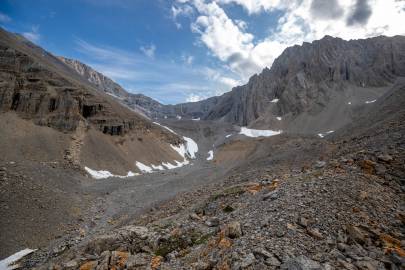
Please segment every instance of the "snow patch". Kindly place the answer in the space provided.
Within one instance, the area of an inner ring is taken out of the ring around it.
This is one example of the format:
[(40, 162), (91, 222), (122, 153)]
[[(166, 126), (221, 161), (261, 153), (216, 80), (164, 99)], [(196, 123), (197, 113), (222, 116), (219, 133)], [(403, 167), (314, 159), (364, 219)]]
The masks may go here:
[(350, 105), (353, 103), (349, 102), (346, 104)]
[(319, 133), (318, 136), (321, 138), (323, 138), (329, 134), (333, 133), (335, 131), (331, 130), (323, 133)]
[(175, 151), (179, 153), (179, 155), (183, 157), (184, 161), (188, 157), (192, 159), (195, 159), (196, 157), (195, 155), (198, 151), (198, 146), (196, 142), (192, 139), (187, 137), (183, 137), (186, 143), (184, 144), (180, 144), (179, 146), (171, 145), (170, 145)]
[(123, 176), (119, 175), (115, 175), (110, 172), (106, 170), (99, 170), (99, 171), (91, 169), (87, 167), (85, 167), (86, 172), (91, 175), (94, 179), (102, 179), (112, 177), (121, 178), (125, 178), (135, 176), (140, 174), (132, 173), (134, 172), (130, 171), (126, 174), (128, 175)]
[(231, 137), (233, 134), (229, 134), (224, 137), (228, 138)]
[(162, 170), (160, 171), (165, 170), (163, 166), (162, 165), (158, 165), (156, 166), (152, 164), (151, 163), (151, 167), (155, 170)]
[(19, 267), (19, 266), (14, 264), (14, 263), (22, 258), (27, 255), (35, 251), (36, 251), (36, 249), (34, 250), (26, 248), (26, 249), (20, 251), (0, 261), (0, 270), (4, 270), (15, 269)]
[(111, 93), (105, 92), (107, 94), (117, 99), (122, 100), (123, 100), (123, 98)]
[(139, 169), (141, 172), (150, 173), (154, 170), (150, 167), (138, 161), (136, 161), (136, 165)]
[(282, 117), (276, 117), (277, 120), (280, 121), (282, 120)]
[(166, 167), (166, 168), (170, 170), (171, 169), (175, 169), (189, 164), (189, 161), (187, 160), (182, 161), (184, 162), (180, 162), (175, 160), (174, 162), (177, 164), (174, 165), (168, 162), (166, 163), (163, 162), (162, 165)]
[(196, 142), (192, 139), (187, 137), (183, 137), (183, 138), (186, 142), (186, 146), (187, 152), (189, 156), (191, 159), (195, 159), (196, 157), (196, 155), (195, 155), (198, 151), (198, 146)]
[(168, 127), (160, 124), (161, 123), (155, 122), (153, 122), (153, 123), (166, 129), (172, 133), (178, 135), (177, 133)]
[(213, 160), (214, 156), (214, 154), (213, 150), (211, 150), (208, 152), (208, 156), (206, 160)]
[(183, 119), (182, 118), (182, 117), (178, 115), (175, 117), (179, 120)]
[(376, 102), (376, 98), (375, 100), (365, 101), (366, 104), (368, 104)]
[(276, 98), (270, 101), (272, 103), (276, 103), (280, 100)]
[(240, 133), (238, 134), (242, 134), (248, 137), (268, 137), (281, 134), (282, 132), (281, 130), (277, 131), (269, 130), (262, 130), (250, 129), (245, 127), (241, 127)]
[(200, 118), (193, 118), (195, 119), (191, 119), (194, 121), (200, 121)]

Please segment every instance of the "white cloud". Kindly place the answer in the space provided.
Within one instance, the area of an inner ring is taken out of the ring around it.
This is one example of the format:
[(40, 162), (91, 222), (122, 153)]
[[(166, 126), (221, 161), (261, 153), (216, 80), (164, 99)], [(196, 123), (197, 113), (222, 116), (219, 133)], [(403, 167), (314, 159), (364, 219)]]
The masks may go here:
[(181, 59), (184, 63), (188, 65), (192, 65), (193, 61), (194, 61), (194, 57), (190, 55), (182, 54)]
[(283, 8), (289, 5), (293, 2), (296, 2), (293, 0), (214, 0), (217, 2), (221, 4), (236, 4), (241, 6), (247, 10), (249, 14), (256, 13), (263, 11), (271, 11), (275, 9), (278, 9)]
[(39, 26), (32, 26), (31, 31), (29, 32), (23, 32), (22, 35), (26, 38), (32, 42), (37, 43), (40, 41), (41, 37), (41, 35), (39, 33)]
[(194, 11), (193, 7), (187, 4), (183, 4), (187, 2), (188, 1), (178, 1), (184, 5), (178, 5), (180, 6), (173, 5), (171, 8), (172, 18), (175, 24), (177, 29), (181, 29), (182, 27), (181, 22), (180, 24), (177, 20), (177, 17), (181, 15), (181, 16), (190, 17), (193, 15)]
[(177, 6), (179, 7), (173, 6), (171, 8), (173, 18), (177, 18), (177, 16), (181, 15), (190, 16), (192, 15), (194, 11), (192, 7), (192, 6), (185, 4), (187, 5)]
[(189, 94), (187, 98), (186, 97), (186, 102), (197, 102), (206, 98), (206, 97), (201, 96), (196, 94)]
[(230, 89), (241, 84), (241, 81), (236, 80), (228, 77), (220, 77), (219, 80), (220, 83), (224, 84), (224, 85), (229, 87), (229, 89)]
[[(222, 62), (244, 82), (253, 74), (259, 72), (265, 67), (270, 67), (275, 59), (286, 47), (301, 43), (305, 41), (310, 42), (328, 35), (349, 39), (365, 38), (382, 34), (390, 36), (405, 33), (405, 29), (400, 22), (405, 18), (405, 1), (387, 0), (258, 0), (214, 0), (208, 1), (200, 0), (178, 1), (179, 2), (187, 2), (187, 5), (193, 5), (197, 14), (191, 25), (191, 30), (199, 36), (199, 42), (207, 47), (212, 55)], [(254, 35), (248, 32), (246, 23), (230, 18), (223, 9), (223, 5), (240, 5), (250, 14), (264, 12), (270, 13), (276, 10), (281, 11), (283, 14), (268, 36), (261, 40), (255, 39)]]
[(154, 58), (155, 54), (156, 46), (153, 44), (149, 45), (151, 46), (141, 46), (140, 49), (144, 54), (150, 58)]
[(11, 21), (11, 19), (7, 14), (0, 12), (0, 23), (6, 23)]

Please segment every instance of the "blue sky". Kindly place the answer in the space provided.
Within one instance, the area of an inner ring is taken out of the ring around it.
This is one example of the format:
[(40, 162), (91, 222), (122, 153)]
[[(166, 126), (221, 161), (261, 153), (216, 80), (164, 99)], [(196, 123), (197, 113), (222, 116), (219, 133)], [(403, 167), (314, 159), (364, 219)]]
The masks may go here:
[(275, 58), (288, 46), (321, 38), (326, 34), (342, 37), (346, 39), (367, 37), (382, 34), (388, 35), (405, 34), (399, 21), (405, 21), (405, 3), (392, 0), (211, 0), (24, 0), (1, 0), (0, 11), (0, 25), (9, 31), (20, 33), (47, 50), (54, 54), (76, 59), (88, 64), (119, 83), (130, 92), (142, 93), (167, 104), (195, 100), (221, 94), (230, 90), (234, 86), (245, 83), (252, 74), (260, 72), (266, 66), (270, 67)]

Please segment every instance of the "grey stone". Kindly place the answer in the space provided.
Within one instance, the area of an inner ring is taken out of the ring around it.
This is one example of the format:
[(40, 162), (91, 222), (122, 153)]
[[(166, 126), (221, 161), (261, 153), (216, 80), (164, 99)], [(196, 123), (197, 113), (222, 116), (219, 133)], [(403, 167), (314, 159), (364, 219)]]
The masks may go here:
[(246, 268), (251, 265), (255, 262), (255, 257), (253, 253), (250, 253), (242, 259), (241, 263), (241, 267), (242, 269)]
[(301, 256), (291, 258), (281, 265), (281, 269), (288, 270), (324, 270), (324, 267), (319, 263), (313, 260), (312, 260), (305, 256), (301, 255)]

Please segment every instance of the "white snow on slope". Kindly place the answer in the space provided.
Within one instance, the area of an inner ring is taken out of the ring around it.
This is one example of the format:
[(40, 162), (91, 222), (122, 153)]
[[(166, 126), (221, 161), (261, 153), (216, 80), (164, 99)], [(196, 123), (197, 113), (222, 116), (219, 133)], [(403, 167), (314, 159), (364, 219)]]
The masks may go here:
[(187, 152), (189, 156), (191, 159), (195, 159), (196, 157), (196, 155), (195, 155), (198, 151), (198, 146), (196, 142), (192, 139), (187, 137), (183, 137), (183, 138), (186, 142), (186, 146)]
[(280, 100), (276, 98), (272, 100), (271, 99), (271, 103), (276, 103)]
[(16, 253), (0, 261), (0, 270), (5, 270), (14, 269), (18, 268), (18, 265), (13, 265), (13, 263), (14, 263), (22, 258), (27, 255), (35, 251), (36, 250), (29, 249), (27, 248)]
[(368, 101), (365, 101), (366, 104), (368, 104), (376, 102), (376, 100), (372, 100)]
[(196, 119), (191, 119), (194, 121), (200, 121), (200, 118), (194, 118)]
[(334, 132), (335, 131), (331, 130), (323, 133), (319, 133), (318, 135), (320, 138), (324, 138), (325, 136)]
[(198, 146), (196, 142), (192, 139), (187, 137), (183, 137), (186, 143), (184, 144), (180, 144), (179, 146), (171, 145), (171, 146), (175, 151), (179, 153), (179, 155), (183, 157), (184, 161), (188, 157), (192, 159), (195, 159), (196, 157), (195, 155), (198, 151)]
[(281, 130), (277, 131), (269, 130), (262, 130), (250, 129), (245, 127), (241, 127), (241, 130), (239, 134), (242, 134), (248, 137), (267, 137), (281, 134), (282, 132)]
[(133, 173), (132, 170), (131, 172), (130, 170), (126, 176), (115, 175), (110, 172), (106, 170), (102, 170), (96, 171), (98, 170), (93, 170), (87, 167), (85, 167), (85, 169), (89, 175), (90, 174), (94, 179), (102, 179), (112, 177), (123, 178), (135, 176), (140, 174)]
[(187, 160), (182, 161), (184, 162), (180, 162), (176, 160), (173, 162), (177, 163), (174, 165), (168, 162), (166, 163), (163, 162), (162, 165), (166, 167), (166, 168), (170, 170), (170, 169), (174, 169), (182, 167), (189, 164), (189, 161)]
[(163, 166), (161, 165), (156, 166), (152, 164), (151, 163), (151, 167), (155, 170), (165, 170)]
[(231, 137), (233, 134), (229, 134), (224, 137), (228, 138)]
[(150, 167), (138, 161), (137, 160), (135, 165), (139, 168), (139, 169), (141, 172), (150, 173), (154, 170)]
[[(190, 158), (194, 159), (195, 157), (195, 153), (199, 152), (198, 151), (198, 146), (196, 142), (193, 139), (183, 136), (183, 138), (186, 142), (186, 145), (182, 144), (178, 146), (171, 145), (171, 147), (175, 150), (184, 158), (186, 157), (186, 153)], [(157, 122), (152, 122), (168, 130), (174, 134), (179, 135), (171, 129), (165, 126), (164, 126)]]
[(350, 105), (353, 103), (349, 102), (346, 104)]
[(282, 120), (282, 117), (276, 117), (277, 120), (280, 121)]
[(208, 152), (208, 156), (206, 160), (213, 160), (214, 156), (214, 154), (213, 150), (211, 150)]
[(162, 127), (166, 129), (172, 133), (178, 135), (177, 133), (168, 127), (160, 124), (161, 123), (155, 122), (153, 122), (153, 123)]
[(106, 94), (107, 94), (117, 99), (122, 100), (124, 99), (114, 94), (106, 92)]

